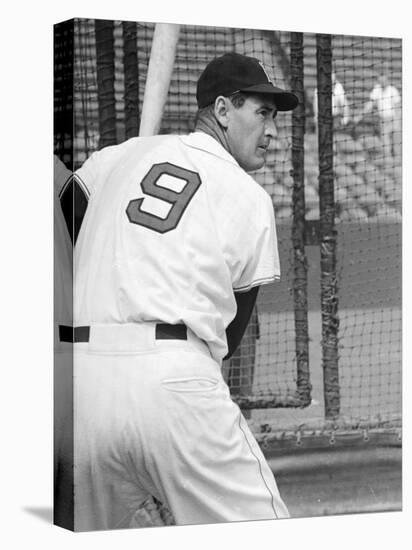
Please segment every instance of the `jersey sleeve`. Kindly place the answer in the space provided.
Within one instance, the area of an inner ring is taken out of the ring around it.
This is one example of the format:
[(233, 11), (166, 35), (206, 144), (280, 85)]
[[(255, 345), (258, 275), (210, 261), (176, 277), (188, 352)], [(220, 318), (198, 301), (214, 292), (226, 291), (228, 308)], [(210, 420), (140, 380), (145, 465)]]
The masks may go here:
[(249, 225), (244, 225), (242, 239), (244, 245), (243, 252), (243, 264), (242, 269), (236, 278), (233, 282), (233, 288), (235, 292), (245, 292), (256, 286), (270, 283), (280, 278), (280, 267), (274, 211), (272, 201), (269, 195), (262, 188), (255, 210), (254, 222)]
[(98, 185), (99, 167), (100, 162), (101, 152), (94, 152), (83, 164), (74, 174), (76, 181), (86, 195), (87, 199), (91, 196)]

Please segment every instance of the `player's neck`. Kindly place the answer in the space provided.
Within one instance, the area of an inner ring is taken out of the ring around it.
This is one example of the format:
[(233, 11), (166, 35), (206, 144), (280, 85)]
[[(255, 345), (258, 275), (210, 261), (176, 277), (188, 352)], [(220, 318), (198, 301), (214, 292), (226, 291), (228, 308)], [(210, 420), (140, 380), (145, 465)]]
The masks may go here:
[(225, 132), (216, 119), (212, 116), (200, 116), (197, 121), (195, 130), (205, 133), (215, 139), (231, 154), (230, 147), (229, 147)]

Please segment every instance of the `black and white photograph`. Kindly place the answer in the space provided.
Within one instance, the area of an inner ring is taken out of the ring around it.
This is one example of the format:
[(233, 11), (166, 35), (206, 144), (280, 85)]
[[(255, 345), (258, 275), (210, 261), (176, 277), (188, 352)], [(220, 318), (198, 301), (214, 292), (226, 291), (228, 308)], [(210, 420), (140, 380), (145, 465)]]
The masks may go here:
[[(402, 206), (401, 127), (402, 43), (401, 39), (126, 21), (75, 19), (55, 25), (55, 114), (56, 210), (61, 209), (68, 230), (62, 243), (56, 239), (56, 282), (73, 273), (73, 296), (56, 286), (56, 404), (55, 523), (77, 531), (135, 528), (163, 524), (190, 525), (377, 511), (401, 511), (401, 387), (401, 232)], [(60, 304), (67, 295), (72, 311)], [(59, 263), (67, 266), (60, 278)]]
[[(46, 226), (49, 305), (42, 389), (47, 386), (41, 409), (31, 406), (30, 373), (20, 397), (32, 411), (21, 425), (42, 420), (49, 451), (45, 461), (38, 457), (36, 432), (27, 425), (26, 468), (39, 464), (46, 475), (48, 502), (27, 501), (19, 507), (31, 523), (40, 522), (64, 545), (113, 541), (186, 548), (187, 536), (206, 545), (206, 534), (224, 542), (228, 536), (240, 548), (296, 538), (297, 548), (305, 542), (304, 532), (313, 533), (310, 547), (319, 549), (331, 539), (338, 548), (365, 544), (371, 529), (380, 542), (405, 521), (407, 463), (404, 443), (406, 394), (405, 293), (405, 169), (407, 49), (402, 25), (384, 32), (372, 25), (335, 25), (313, 19), (283, 22), (265, 6), (266, 16), (256, 21), (210, 13), (205, 19), (145, 10), (63, 10), (48, 18), (49, 126), (45, 143), (49, 148), (48, 179), (40, 193), (49, 200)], [(31, 246), (24, 273), (40, 280), (41, 260)], [(22, 475), (22, 497), (27, 489), (24, 478), (36, 479), (34, 471)], [(353, 522), (362, 534), (349, 537)]]

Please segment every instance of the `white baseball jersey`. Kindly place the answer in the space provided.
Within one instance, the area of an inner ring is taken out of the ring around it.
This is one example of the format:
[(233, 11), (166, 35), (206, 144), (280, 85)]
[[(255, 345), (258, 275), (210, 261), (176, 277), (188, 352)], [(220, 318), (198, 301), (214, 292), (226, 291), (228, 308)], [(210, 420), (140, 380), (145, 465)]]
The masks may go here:
[(280, 274), (273, 206), (269, 195), (241, 168), (230, 154), (213, 138), (203, 133), (196, 132), (186, 136), (159, 136), (147, 138), (136, 138), (93, 154), (75, 174), (90, 199), (76, 246), (75, 267), (76, 276), (74, 306), (76, 326), (113, 323), (119, 324), (155, 321), (171, 324), (183, 323), (209, 346), (212, 356), (220, 362), (227, 352), (225, 329), (235, 316), (236, 306), (233, 291), (240, 292), (275, 280)]

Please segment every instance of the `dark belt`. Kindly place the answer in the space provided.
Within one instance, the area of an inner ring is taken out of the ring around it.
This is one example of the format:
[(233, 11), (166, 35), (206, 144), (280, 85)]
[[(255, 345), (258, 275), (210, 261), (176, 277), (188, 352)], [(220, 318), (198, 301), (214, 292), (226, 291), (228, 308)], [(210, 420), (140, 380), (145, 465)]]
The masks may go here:
[[(61, 342), (77, 343), (84, 342), (89, 342), (90, 334), (90, 326), (85, 326), (71, 327), (69, 326), (59, 325), (59, 338)], [(187, 327), (183, 324), (172, 325), (168, 324), (158, 323), (155, 329), (155, 338), (158, 340), (187, 340)]]

